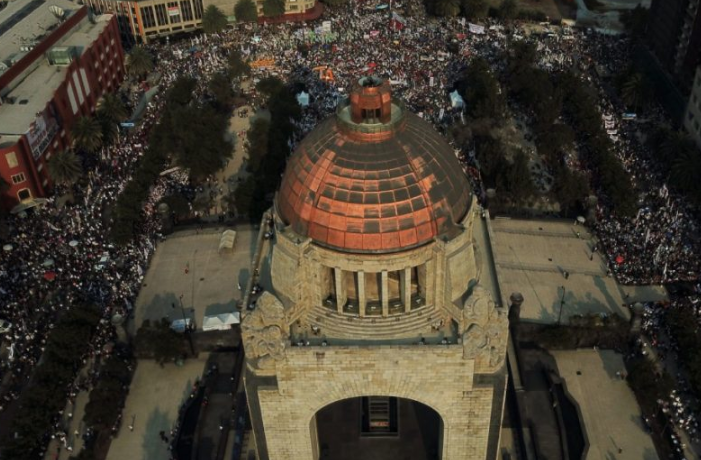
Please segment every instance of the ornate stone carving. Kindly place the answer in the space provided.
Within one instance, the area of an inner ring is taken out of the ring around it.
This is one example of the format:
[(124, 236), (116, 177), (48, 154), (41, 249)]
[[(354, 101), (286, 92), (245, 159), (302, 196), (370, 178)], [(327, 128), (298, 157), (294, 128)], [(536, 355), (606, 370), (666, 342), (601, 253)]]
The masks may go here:
[(507, 313), (497, 308), (489, 292), (481, 286), (477, 285), (468, 299), (464, 302), (462, 320), (463, 359), (474, 359), (491, 367), (497, 366), (503, 362), (505, 356), (508, 334), (508, 324)]
[(264, 292), (256, 302), (256, 309), (245, 316), (242, 322), (242, 337), (248, 364), (254, 369), (269, 369), (274, 367), (276, 361), (284, 360), (287, 340), (289, 336), (289, 329), (283, 305), (274, 295)]

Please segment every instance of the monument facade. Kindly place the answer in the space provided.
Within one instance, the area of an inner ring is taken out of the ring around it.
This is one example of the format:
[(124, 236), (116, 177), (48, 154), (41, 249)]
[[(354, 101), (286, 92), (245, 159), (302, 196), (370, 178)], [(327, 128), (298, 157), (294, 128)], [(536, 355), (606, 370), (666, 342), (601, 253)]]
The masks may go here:
[(403, 398), (425, 404), (440, 416), (439, 458), (445, 460), (496, 459), (506, 386), (505, 358), (508, 335), (507, 311), (497, 305), (480, 283), (472, 232), (479, 211), (463, 170), (450, 145), (426, 122), (392, 98), (389, 83), (364, 76), (353, 89), (348, 102), (339, 105), (336, 114), (320, 124), (300, 144), (289, 161), (270, 216), (274, 234), (270, 263), (273, 291), (263, 293), (241, 323), (247, 363), (245, 383), (258, 457), (262, 460), (315, 460), (322, 457), (316, 419), (319, 411), (336, 402), (352, 398)]

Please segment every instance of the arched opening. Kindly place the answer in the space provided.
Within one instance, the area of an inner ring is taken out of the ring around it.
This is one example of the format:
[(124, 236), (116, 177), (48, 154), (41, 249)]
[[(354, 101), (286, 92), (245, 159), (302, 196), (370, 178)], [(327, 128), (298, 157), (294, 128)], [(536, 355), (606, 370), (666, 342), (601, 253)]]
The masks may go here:
[(338, 401), (319, 410), (311, 420), (310, 429), (316, 460), (388, 460), (392, 459), (415, 460), (440, 460), (442, 455), (443, 423), (439, 414), (429, 406), (410, 399), (380, 396), (350, 398)]

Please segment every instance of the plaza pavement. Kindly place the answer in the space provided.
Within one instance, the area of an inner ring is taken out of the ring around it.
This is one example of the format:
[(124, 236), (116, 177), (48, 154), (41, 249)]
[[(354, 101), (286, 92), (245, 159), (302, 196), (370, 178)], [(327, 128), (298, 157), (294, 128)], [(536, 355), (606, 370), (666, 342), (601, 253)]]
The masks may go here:
[(560, 376), (564, 379), (569, 392), (579, 405), (590, 446), (585, 460), (659, 460), (651, 438), (644, 428), (639, 407), (632, 391), (625, 380), (616, 374), (625, 371), (622, 355), (609, 350), (580, 349), (572, 351), (550, 351), (556, 360)]
[(491, 223), (494, 238), (492, 242), (502, 293), (507, 298), (513, 292), (520, 292), (525, 299), (521, 311), (521, 318), (528, 321), (547, 323), (557, 322), (564, 291), (564, 304), (562, 314), (563, 324), (571, 316), (577, 314), (617, 314), (627, 319), (630, 314), (624, 305), (639, 301), (649, 301), (666, 299), (666, 291), (658, 286), (623, 286), (618, 284), (614, 277), (608, 276), (606, 263), (599, 252), (591, 253), (596, 241), (584, 226), (576, 225), (570, 220), (524, 220), (504, 218), (495, 218)]
[[(123, 413), (121, 427), (111, 444), (106, 460), (167, 460), (171, 457), (167, 446), (159, 437), (159, 431), (165, 431), (167, 436), (176, 423), (180, 406), (190, 395), (192, 387), (196, 380), (202, 376), (209, 355), (201, 352), (197, 358), (187, 359), (181, 367), (169, 363), (162, 367), (152, 360), (139, 360), (135, 372)], [(133, 425), (133, 432), (128, 426)]]
[(197, 330), (201, 329), (204, 316), (237, 311), (236, 302), (241, 299), (241, 293), (238, 289), (238, 283), (244, 286), (250, 274), (250, 265), (257, 233), (249, 224), (235, 226), (237, 240), (233, 251), (218, 252), (221, 233), (229, 227), (223, 226), (198, 230), (181, 231), (169, 236), (165, 242), (159, 243), (146, 275), (139, 295), (136, 302), (134, 327), (138, 330), (145, 319), (156, 320), (167, 317), (170, 321), (181, 319), (183, 315), (180, 304), (181, 295), (186, 318), (194, 317)]

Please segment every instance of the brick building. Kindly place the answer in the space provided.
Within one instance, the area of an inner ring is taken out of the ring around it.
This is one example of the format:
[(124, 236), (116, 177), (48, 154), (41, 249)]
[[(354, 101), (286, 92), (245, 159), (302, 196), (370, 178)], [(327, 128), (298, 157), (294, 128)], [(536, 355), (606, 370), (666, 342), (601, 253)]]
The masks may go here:
[(497, 459), (507, 377), (505, 361), (508, 338), (507, 310), (492, 300), (500, 297), (480, 268), (487, 251), (474, 245), (473, 227), (480, 210), (454, 151), (433, 127), (392, 98), (389, 84), (372, 77), (363, 77), (352, 91), (349, 103), (340, 105), (336, 114), (317, 126), (299, 145), (287, 164), (278, 196), (261, 232), (274, 232), (269, 254), (260, 254), (267, 262), (253, 272), (272, 280), (272, 292), (265, 292), (241, 321), (247, 368), (244, 379), (258, 460), (297, 460), (383, 458), (462, 460)]
[[(237, 0), (86, 0), (85, 4), (97, 13), (108, 13), (117, 15), (120, 30), (124, 39), (144, 43), (155, 38), (182, 32), (192, 31), (201, 27), (203, 11), (210, 5), (217, 6), (232, 22), (234, 18), (234, 10)], [(318, 18), (322, 11), (321, 5), (315, 0), (285, 0), (285, 7), (286, 13), (281, 20), (308, 20)], [(264, 0), (255, 0), (259, 16), (263, 20), (262, 6)], [(279, 21), (280, 17), (274, 20)]]
[(109, 15), (93, 17), (88, 13), (88, 8), (66, 0), (54, 0), (50, 3), (34, 0), (17, 0), (8, 4), (0, 13), (0, 176), (11, 187), (3, 194), (1, 204), (5, 209), (45, 196), (52, 183), (46, 171), (46, 163), (53, 154), (69, 147), (71, 126), (75, 118), (93, 113), (100, 96), (117, 89), (124, 75), (124, 54), (120, 40), (116, 17)]

